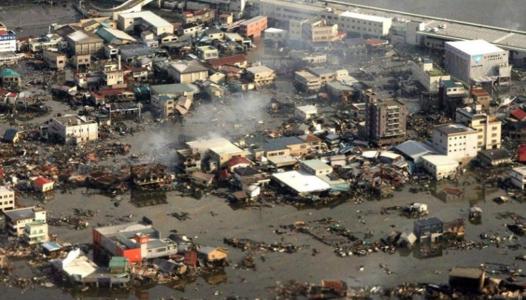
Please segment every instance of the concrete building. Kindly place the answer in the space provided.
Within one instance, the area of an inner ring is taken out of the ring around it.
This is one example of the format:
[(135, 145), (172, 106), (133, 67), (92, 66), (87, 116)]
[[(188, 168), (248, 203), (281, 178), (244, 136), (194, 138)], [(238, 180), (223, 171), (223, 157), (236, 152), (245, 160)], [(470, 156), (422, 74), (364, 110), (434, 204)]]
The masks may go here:
[(8, 30), (6, 26), (2, 23), (0, 23), (0, 53), (13, 53), (17, 51), (17, 47), (16, 34), (13, 30)]
[(458, 108), (456, 114), (456, 122), (474, 129), (478, 132), (477, 139), (477, 150), (498, 149), (501, 147), (501, 131), (502, 123), (496, 117), (487, 115), (488, 114), (482, 112), (481, 105), (475, 105), (471, 107)]
[(32, 38), (28, 40), (29, 45), (29, 49), (33, 52), (38, 52), (51, 48), (57, 49), (62, 42), (63, 42), (63, 38), (59, 35), (55, 34), (48, 34), (43, 36), (35, 38)]
[(66, 40), (70, 49), (74, 55), (92, 55), (102, 51), (104, 45), (104, 41), (100, 37), (95, 34), (85, 32), (81, 30), (78, 30), (66, 36)]
[(161, 257), (165, 257), (177, 254), (177, 245), (173, 240), (166, 238), (161, 238), (161, 233), (150, 225), (146, 225), (139, 223), (127, 223), (118, 225), (104, 227), (94, 228), (92, 232), (93, 245), (97, 251), (101, 251), (113, 256), (121, 256), (126, 258), (131, 263), (139, 263), (144, 259), (151, 259)]
[(57, 117), (50, 119), (43, 127), (44, 135), (48, 137), (48, 139), (56, 139), (61, 142), (66, 143), (82, 143), (95, 140), (98, 138), (98, 124), (94, 121), (90, 120), (83, 116), (73, 115), (64, 115), (66, 116)]
[(197, 53), (199, 57), (200, 58), (204, 60), (216, 59), (219, 58), (219, 52), (217, 48), (207, 45), (203, 46), (197, 47)]
[(392, 19), (384, 17), (372, 15), (363, 14), (354, 12), (347, 11), (342, 13), (338, 15), (338, 23), (340, 26), (340, 30), (359, 34), (363, 36), (383, 37), (389, 34), (390, 29), (392, 25)]
[(256, 66), (250, 67), (246, 69), (248, 79), (252, 81), (257, 87), (266, 86), (273, 84), (276, 77), (275, 71), (266, 66), (262, 65), (258, 66)]
[(406, 134), (407, 117), (408, 113), (406, 106), (401, 102), (394, 100), (384, 100), (378, 99), (377, 95), (372, 92), (368, 92), (366, 97), (365, 122), (365, 133), (370, 141), (380, 146), (399, 143), (405, 140)]
[(280, 21), (287, 22), (291, 20), (300, 20), (313, 17), (324, 17), (331, 14), (324, 6), (320, 5), (305, 5), (305, 3), (293, 2), (294, 1), (271, 0), (260, 0), (258, 4), (260, 14), (267, 16), (272, 19)]
[(307, 93), (315, 93), (317, 92), (321, 89), (322, 85), (321, 78), (305, 70), (299, 70), (294, 73), (294, 83), (296, 87), (296, 88)]
[(192, 153), (199, 153), (203, 161), (209, 160), (208, 165), (210, 169), (224, 165), (227, 162), (234, 157), (246, 157), (246, 151), (233, 144), (225, 138), (212, 138), (210, 139), (200, 139), (189, 142), (186, 143), (187, 148), (192, 150)]
[(23, 237), (26, 224), (29, 224), (35, 222), (46, 222), (46, 212), (44, 209), (37, 207), (26, 207), (24, 208), (19, 208), (6, 211), (4, 213), (6, 217), (6, 228), (9, 234), (15, 236), (19, 237)]
[(413, 75), (420, 84), (424, 87), (427, 92), (432, 93), (438, 93), (439, 91), (440, 83), (443, 81), (452, 79), (450, 75), (444, 73), (444, 71), (437, 67), (433, 65), (433, 62), (429, 60), (425, 60), (417, 63), (413, 62), (411, 67)]
[(330, 189), (330, 185), (323, 180), (316, 176), (310, 174), (297, 171), (287, 171), (289, 172), (274, 173), (271, 178), (272, 180), (276, 182), (280, 185), (288, 189), (292, 192), (301, 195), (305, 196), (312, 193), (318, 193), (326, 191)]
[(484, 88), (480, 87), (472, 87), (470, 93), (474, 104), (479, 105), (481, 110), (485, 112), (488, 112), (490, 108), (491, 103), (493, 99), (492, 97)]
[(171, 63), (168, 68), (167, 72), (176, 82), (181, 83), (192, 83), (200, 80), (205, 81), (209, 76), (208, 69), (198, 61), (194, 60), (189, 61), (179, 60)]
[(440, 108), (445, 112), (448, 117), (455, 118), (457, 108), (464, 107), (469, 104), (470, 100), (468, 96), (468, 90), (461, 82), (450, 80), (445, 80), (440, 83), (439, 92), (439, 100)]
[(16, 88), (20, 86), (21, 84), (22, 78), (20, 74), (14, 70), (10, 68), (5, 68), (0, 71), (0, 81), (2, 86), (8, 88)]
[(333, 172), (333, 168), (331, 166), (324, 162), (318, 159), (313, 159), (311, 160), (305, 160), (300, 162), (300, 169), (305, 173), (317, 176), (328, 175), (332, 173)]
[(311, 68), (307, 68), (307, 71), (316, 76), (320, 78), (321, 84), (323, 86), (327, 84), (329, 82), (336, 80), (343, 80), (349, 78), (348, 70), (344, 69), (336, 69), (324, 67), (309, 67)]
[(251, 38), (259, 38), (267, 27), (268, 22), (267, 20), (267, 16), (257, 16), (245, 21), (244, 21), (239, 24), (239, 31), (243, 36)]
[(314, 105), (303, 105), (301, 106), (297, 106), (294, 113), (296, 118), (298, 118), (302, 120), (307, 120), (312, 118), (316, 116), (318, 113), (317, 107)]
[(322, 42), (331, 42), (336, 41), (341, 39), (344, 35), (340, 34), (338, 24), (329, 24), (325, 19), (313, 18), (312, 19), (296, 20), (289, 20), (289, 39), (298, 41), (302, 41), (315, 43)]
[(460, 161), (466, 159), (472, 158), (476, 156), (478, 151), (478, 131), (460, 124), (446, 124), (444, 125), (440, 125), (434, 128), (432, 134), (432, 144), (434, 149), (439, 153), (445, 155), (450, 158)]
[(174, 26), (169, 22), (150, 11), (141, 11), (137, 12), (123, 13), (119, 14), (117, 22), (118, 29), (128, 32), (135, 30), (137, 27), (141, 27), (141, 31), (152, 31), (157, 37), (165, 33), (174, 33)]
[(436, 180), (441, 180), (441, 179), (455, 176), (459, 165), (459, 162), (445, 155), (426, 155), (421, 158), (422, 160), (422, 165), (426, 171), (430, 173)]
[(0, 211), (4, 212), (5, 211), (11, 210), (15, 208), (15, 194), (14, 190), (6, 186), (0, 186)]
[(277, 28), (272, 28), (267, 28), (264, 32), (264, 39), (276, 42), (282, 42), (286, 40), (288, 36), (288, 31), (283, 29)]
[(469, 41), (446, 42), (445, 46), (445, 62), (447, 69), (452, 76), (469, 84), (475, 83), (494, 82), (501, 84), (509, 84), (511, 80), (511, 67), (509, 64), (509, 52), (483, 40), (473, 40)]
[(181, 84), (175, 84), (155, 85), (151, 86), (151, 101), (154, 111), (164, 118), (167, 118), (175, 115), (180, 112), (180, 106), (181, 102), (193, 101), (195, 95), (199, 93), (199, 88), (192, 84), (183, 83)]
[(45, 220), (37, 220), (29, 223), (26, 223), (24, 227), (23, 238), (26, 243), (30, 245), (40, 244), (49, 241), (48, 229), (48, 225)]
[(43, 51), (43, 56), (42, 54), (43, 59), (51, 69), (56, 69), (54, 70), (62, 71), (65, 69), (67, 62), (67, 57), (64, 53), (60, 52), (56, 49), (51, 49), (51, 48)]
[(105, 65), (104, 66), (104, 78), (107, 86), (113, 88), (122, 88), (126, 87), (126, 85), (124, 79), (124, 72), (122, 68), (120, 55), (117, 62), (110, 62)]
[(511, 170), (510, 173), (509, 177), (512, 184), (516, 187), (522, 190), (524, 190), (526, 182), (526, 166), (519, 166), (521, 167), (516, 167)]

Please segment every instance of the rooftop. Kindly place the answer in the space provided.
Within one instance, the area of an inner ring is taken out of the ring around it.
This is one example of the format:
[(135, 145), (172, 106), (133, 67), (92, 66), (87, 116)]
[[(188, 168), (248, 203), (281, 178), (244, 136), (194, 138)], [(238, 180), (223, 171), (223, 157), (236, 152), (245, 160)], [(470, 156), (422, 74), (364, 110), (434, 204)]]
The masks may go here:
[(254, 74), (256, 73), (260, 73), (275, 72), (272, 69), (266, 66), (262, 65), (258, 66), (255, 66), (247, 68), (247, 71)]
[(391, 18), (384, 17), (367, 14), (356, 13), (356, 12), (345, 11), (338, 16), (343, 17), (344, 17), (356, 19), (378, 22), (383, 22), (391, 20)]
[(298, 137), (293, 136), (291, 137), (282, 137), (271, 139), (267, 139), (265, 144), (262, 146), (263, 150), (268, 151), (272, 151), (284, 149), (288, 146), (291, 145), (303, 144), (304, 142)]
[(25, 219), (30, 219), (34, 217), (35, 207), (28, 207), (24, 208), (20, 208), (7, 211), (3, 212), (10, 220), (15, 221)]
[(459, 165), (459, 162), (453, 159), (448, 157), (445, 155), (426, 155), (422, 157), (422, 159), (436, 166), (444, 166)]
[(471, 56), (476, 55), (480, 55), (498, 52), (504, 51), (504, 50), (484, 40), (468, 40), (470, 41), (465, 41), (447, 42), (446, 44), (451, 46)]
[(460, 124), (443, 124), (445, 125), (440, 125), (436, 127), (435, 126), (435, 130), (447, 135), (452, 134), (466, 133), (470, 133), (477, 132), (473, 129)]
[(155, 27), (158, 27), (173, 26), (171, 23), (160, 17), (154, 13), (150, 11), (138, 11), (140, 12), (135, 12), (125, 13), (119, 14), (124, 18), (140, 18), (149, 24)]
[(300, 162), (301, 164), (306, 166), (312, 169), (317, 170), (322, 170), (327, 169), (325, 170), (332, 169), (333, 168), (323, 161), (318, 159), (312, 159), (310, 160), (305, 160)]
[(299, 193), (305, 193), (318, 192), (325, 191), (330, 189), (330, 185), (321, 179), (316, 176), (303, 173), (296, 171), (290, 171), (288, 172), (276, 173), (272, 175), (272, 177), (295, 191)]

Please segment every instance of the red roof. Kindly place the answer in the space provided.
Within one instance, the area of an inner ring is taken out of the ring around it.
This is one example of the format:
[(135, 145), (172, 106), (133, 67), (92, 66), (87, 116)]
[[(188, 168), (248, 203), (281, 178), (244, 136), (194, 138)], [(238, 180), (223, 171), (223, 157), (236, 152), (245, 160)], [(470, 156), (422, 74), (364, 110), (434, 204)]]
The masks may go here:
[(37, 186), (41, 187), (45, 185), (45, 184), (52, 183), (53, 181), (41, 176), (42, 177), (39, 177), (34, 180), (34, 184)]
[(246, 55), (242, 54), (238, 54), (234, 55), (212, 59), (208, 60), (208, 64), (213, 68), (222, 67), (220, 66), (227, 65), (234, 65), (238, 63), (243, 63), (247, 61), (247, 59)]
[(518, 149), (518, 161), (521, 162), (526, 162), (526, 144), (521, 144)]
[(252, 162), (246, 158), (239, 156), (235, 156), (228, 160), (225, 165), (229, 168), (231, 168), (237, 165), (242, 164), (246, 164), (250, 165)]
[(517, 108), (511, 112), (511, 115), (516, 119), (520, 121), (524, 121), (522, 120), (526, 119), (526, 112), (519, 108)]

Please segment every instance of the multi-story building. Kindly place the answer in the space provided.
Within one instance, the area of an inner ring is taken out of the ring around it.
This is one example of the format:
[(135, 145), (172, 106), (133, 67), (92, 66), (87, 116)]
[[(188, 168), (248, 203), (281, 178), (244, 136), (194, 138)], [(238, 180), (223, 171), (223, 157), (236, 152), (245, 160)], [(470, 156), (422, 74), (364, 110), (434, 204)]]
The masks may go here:
[(56, 49), (54, 49), (50, 48), (43, 51), (43, 59), (48, 65), (51, 69), (56, 69), (54, 70), (62, 71), (65, 69), (67, 62), (67, 57), (64, 53), (60, 52)]
[(322, 86), (320, 77), (313, 74), (305, 70), (300, 70), (295, 72), (294, 77), (294, 82), (296, 87), (300, 90), (309, 93), (313, 93), (318, 92), (321, 88)]
[(366, 135), (370, 141), (380, 146), (387, 145), (404, 141), (406, 136), (406, 127), (408, 111), (404, 104), (395, 100), (384, 100), (378, 99), (377, 95), (372, 92), (367, 92), (366, 97), (365, 122), (365, 131)]
[(432, 147), (440, 154), (446, 155), (448, 157), (460, 161), (472, 158), (476, 156), (478, 151), (478, 131), (460, 124), (447, 124), (443, 125), (440, 125), (434, 128), (432, 134)]
[(336, 41), (342, 38), (344, 36), (339, 33), (337, 24), (329, 24), (325, 19), (313, 18), (312, 19), (296, 20), (289, 20), (289, 38), (293, 40), (311, 42), (315, 43), (320, 42), (331, 42)]
[(46, 123), (42, 128), (43, 134), (49, 138), (47, 139), (54, 139), (64, 143), (82, 143), (95, 140), (98, 138), (98, 123), (83, 116), (75, 115), (64, 115), (66, 116), (56, 117), (46, 122)]
[(483, 88), (481, 87), (472, 87), (471, 92), (471, 97), (473, 98), (473, 102), (476, 104), (480, 105), (482, 110), (486, 112), (489, 111), (490, 106), (492, 99), (491, 95)]
[(46, 222), (46, 212), (44, 209), (37, 207), (27, 207), (25, 208), (19, 208), (6, 211), (4, 213), (6, 217), (6, 228), (9, 234), (14, 236), (23, 237), (26, 224), (36, 222)]
[(120, 56), (119, 55), (117, 63), (111, 62), (109, 63), (104, 66), (104, 72), (106, 84), (108, 87), (115, 88), (122, 88), (126, 86), (124, 79), (124, 72), (122, 69)]
[(340, 26), (340, 30), (355, 33), (366, 36), (382, 37), (388, 35), (390, 29), (392, 25), (392, 19), (384, 17), (372, 15), (363, 14), (354, 12), (347, 11), (342, 13), (338, 15), (338, 23)]
[(60, 35), (56, 34), (48, 34), (43, 36), (35, 38), (29, 39), (28, 44), (29, 42), (29, 49), (33, 52), (37, 52), (42, 51), (46, 49), (53, 48), (57, 49), (63, 41), (63, 39)]
[(509, 84), (511, 80), (511, 67), (509, 64), (509, 52), (498, 47), (484, 40), (473, 40), (469, 41), (465, 41), (447, 42), (445, 48), (445, 61), (447, 69), (452, 76), (469, 84), (475, 83), (494, 82), (501, 84)]
[(490, 116), (482, 112), (481, 105), (475, 105), (472, 107), (466, 107), (457, 109), (456, 116), (456, 122), (474, 129), (478, 132), (477, 139), (477, 150), (499, 149), (501, 146), (501, 121), (497, 120), (494, 116)]
[(300, 3), (291, 1), (275, 0), (260, 0), (258, 3), (259, 11), (260, 15), (268, 16), (271, 19), (283, 22), (288, 22), (291, 20), (301, 20), (316, 17), (326, 18), (329, 16), (333, 19), (333, 13), (324, 6), (315, 4), (309, 5), (305, 5), (305, 3)]
[(177, 82), (182, 83), (192, 83), (196, 81), (208, 79), (209, 75), (208, 73), (208, 69), (197, 60), (186, 61), (180, 60), (171, 63), (167, 70), (168, 74)]
[(513, 185), (522, 190), (524, 190), (524, 189), (526, 182), (526, 166), (519, 166), (521, 167), (516, 167), (511, 170), (510, 173), (510, 180)]
[(175, 115), (178, 111), (178, 103), (182, 101), (184, 102), (188, 101), (192, 101), (195, 95), (199, 92), (199, 88), (192, 84), (166, 84), (162, 85), (155, 85), (151, 86), (151, 101), (154, 111), (164, 118), (170, 117)]
[(4, 24), (0, 23), (0, 53), (11, 52), (16, 52), (17, 49), (16, 36), (15, 32), (7, 29), (7, 28)]
[(424, 87), (427, 92), (432, 93), (439, 93), (440, 82), (451, 79), (450, 75), (444, 73), (440, 68), (433, 66), (432, 61), (428, 60), (424, 60), (424, 61), (412, 64), (412, 73), (415, 77), (418, 82)]
[(338, 69), (336, 70), (331, 68), (321, 67), (312, 67), (307, 69), (307, 71), (316, 76), (320, 78), (321, 84), (323, 86), (329, 82), (336, 80), (341, 80), (345, 79), (349, 77), (348, 71), (345, 69)]
[(262, 65), (258, 66), (256, 66), (250, 67), (246, 69), (248, 79), (252, 81), (257, 86), (265, 86), (273, 84), (274, 80), (276, 79), (276, 75), (274, 71), (270, 68), (266, 66)]
[(24, 241), (30, 245), (38, 244), (43, 243), (49, 241), (48, 229), (48, 225), (45, 220), (38, 220), (25, 224), (23, 233), (23, 237)]
[(4, 212), (5, 211), (11, 210), (15, 208), (15, 194), (14, 190), (5, 186), (0, 186), (0, 211)]
[(244, 21), (239, 24), (239, 29), (241, 34), (246, 37), (255, 38), (259, 38), (264, 30), (267, 28), (267, 22), (268, 24), (267, 17), (265, 16), (257, 16), (245, 21)]
[(470, 99), (468, 96), (468, 91), (464, 85), (460, 82), (451, 80), (445, 80), (440, 83), (439, 92), (439, 101), (441, 109), (446, 113), (446, 115), (452, 118), (455, 117), (456, 111), (457, 108), (465, 106), (470, 103)]
[(144, 259), (151, 259), (160, 257), (164, 257), (177, 254), (177, 245), (173, 240), (166, 238), (161, 238), (161, 233), (150, 225), (146, 225), (139, 223), (128, 223), (124, 224), (104, 227), (94, 228), (92, 233), (93, 241), (93, 245), (97, 251), (101, 251), (113, 256), (121, 256), (127, 258), (130, 263), (139, 263)]
[(82, 31), (83, 30), (78, 30), (68, 35), (67, 35), (66, 39), (70, 49), (74, 55), (92, 55), (97, 53), (102, 50), (104, 46), (104, 42), (102, 38), (95, 34)]

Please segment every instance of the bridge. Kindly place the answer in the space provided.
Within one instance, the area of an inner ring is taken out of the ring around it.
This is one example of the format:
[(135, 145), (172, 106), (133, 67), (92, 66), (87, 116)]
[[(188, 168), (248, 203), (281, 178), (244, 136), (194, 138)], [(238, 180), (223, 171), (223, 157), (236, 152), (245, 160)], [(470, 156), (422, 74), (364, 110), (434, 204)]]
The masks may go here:
[(156, 1), (161, 2), (158, 0), (127, 0), (123, 3), (117, 6), (109, 8), (102, 8), (95, 5), (88, 0), (80, 0), (77, 7), (81, 12), (82, 14), (87, 15), (93, 15), (93, 14), (101, 16), (111, 16), (115, 13), (134, 12), (141, 11), (143, 7), (152, 2)]

